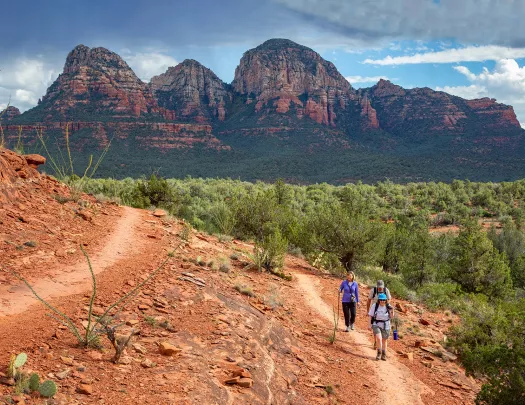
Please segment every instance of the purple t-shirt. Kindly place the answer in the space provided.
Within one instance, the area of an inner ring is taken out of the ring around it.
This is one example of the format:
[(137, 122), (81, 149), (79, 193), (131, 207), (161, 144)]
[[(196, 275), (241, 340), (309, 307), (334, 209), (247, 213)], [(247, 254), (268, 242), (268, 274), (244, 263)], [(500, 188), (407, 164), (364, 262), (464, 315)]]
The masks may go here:
[(343, 293), (342, 302), (345, 303), (352, 302), (351, 298), (353, 294), (355, 298), (355, 302), (359, 302), (358, 284), (354, 281), (350, 283), (349, 284), (348, 280), (343, 280), (343, 282), (342, 282), (339, 290), (344, 292)]

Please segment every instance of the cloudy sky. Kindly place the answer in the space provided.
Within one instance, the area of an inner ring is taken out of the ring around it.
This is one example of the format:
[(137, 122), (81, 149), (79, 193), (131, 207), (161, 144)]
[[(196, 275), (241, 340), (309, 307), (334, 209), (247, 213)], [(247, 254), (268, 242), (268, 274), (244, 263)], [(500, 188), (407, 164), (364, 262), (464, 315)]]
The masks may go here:
[(23, 110), (33, 107), (62, 69), (67, 53), (80, 43), (92, 47), (102, 46), (120, 54), (144, 81), (187, 58), (195, 59), (212, 69), (223, 81), (230, 82), (243, 52), (271, 38), (287, 38), (312, 48), (334, 63), (342, 74), (356, 87), (369, 87), (383, 77), (405, 87), (428, 87), (449, 92), (467, 98), (490, 97), (514, 106), (519, 119), (525, 126), (525, 32), (520, 18), (525, 14), (525, 0), (211, 0), (121, 0), (48, 0), (44, 2), (30, 1), (2, 1), (2, 20), (0, 30), (0, 108), (9, 102)]

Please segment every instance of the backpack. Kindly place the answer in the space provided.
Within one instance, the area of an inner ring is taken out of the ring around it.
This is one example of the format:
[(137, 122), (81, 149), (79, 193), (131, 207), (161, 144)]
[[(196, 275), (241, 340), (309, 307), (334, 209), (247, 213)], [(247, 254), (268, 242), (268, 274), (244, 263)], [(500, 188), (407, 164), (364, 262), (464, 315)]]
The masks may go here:
[[(377, 302), (375, 303), (374, 314), (371, 319), (371, 324), (373, 325), (376, 320), (376, 316), (379, 306), (379, 302)], [(378, 321), (381, 322), (386, 322), (390, 320), (390, 310), (394, 309), (393, 308), (388, 302), (386, 307), (389, 318), (387, 321)]]
[[(372, 299), (374, 299), (376, 297), (377, 293), (377, 286), (375, 286), (373, 290), (374, 291), (373, 294)], [(386, 294), (387, 289), (386, 284), (384, 288), (384, 293)], [(388, 294), (387, 295), (388, 297)]]

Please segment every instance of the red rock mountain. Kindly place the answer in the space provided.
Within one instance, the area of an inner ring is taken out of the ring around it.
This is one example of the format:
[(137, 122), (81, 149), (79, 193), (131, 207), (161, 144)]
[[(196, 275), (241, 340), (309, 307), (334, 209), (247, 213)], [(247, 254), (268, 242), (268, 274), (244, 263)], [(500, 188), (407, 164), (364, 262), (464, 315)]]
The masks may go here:
[(0, 112), (0, 119), (6, 121), (10, 121), (15, 118), (19, 116), (21, 114), (19, 109), (18, 108), (13, 106), (8, 106), (4, 111)]
[(499, 131), (506, 129), (519, 129), (520, 125), (512, 107), (498, 103), (493, 99), (466, 100), (446, 93), (426, 88), (405, 89), (386, 80), (381, 79), (373, 88), (360, 90), (359, 94), (363, 97), (367, 97), (376, 111), (376, 115), (381, 129), (393, 133), (413, 133), (419, 135), (424, 135), (438, 133), (462, 133), (470, 129), (484, 132)]
[[(525, 137), (512, 107), (498, 103), (492, 99), (467, 100), (427, 88), (405, 89), (383, 79), (371, 88), (355, 90), (336, 68), (313, 50), (286, 39), (271, 39), (243, 54), (231, 84), (224, 83), (209, 69), (194, 60), (187, 60), (144, 83), (118, 55), (106, 49), (77, 46), (67, 57), (63, 72), (49, 88), (38, 106), (20, 115), (11, 108), (5, 132), (8, 145), (16, 145), (18, 126), (23, 124), (24, 142), (34, 141), (35, 125), (62, 141), (66, 121), (72, 132), (79, 134), (81, 149), (103, 147), (113, 138), (128, 155), (114, 152), (105, 175), (140, 175), (157, 167), (163, 167), (166, 175), (228, 176), (239, 177), (252, 170), (253, 178), (272, 178), (285, 177), (317, 181), (354, 180), (367, 173), (375, 180), (393, 175), (404, 180), (405, 171), (411, 171), (408, 180), (422, 179), (422, 171), (427, 170), (430, 178), (446, 167), (445, 180), (462, 172), (471, 179), (492, 179), (493, 166), (482, 174), (477, 168), (495, 164), (493, 159), (498, 160), (500, 180), (525, 176)], [(305, 152), (318, 159), (316, 165), (304, 162)], [(454, 160), (451, 166), (445, 165), (436, 156)], [(171, 154), (169, 160), (159, 157), (158, 151)], [(391, 162), (401, 162), (392, 174)], [(335, 163), (325, 157), (341, 156)], [(436, 162), (432, 169), (427, 162)], [(153, 163), (146, 167), (144, 161)]]
[(171, 117), (173, 114), (167, 114), (159, 108), (157, 102), (144, 84), (120, 56), (104, 48), (89, 48), (83, 45), (79, 45), (68, 54), (63, 72), (50, 87), (40, 103), (46, 113), (42, 118), (46, 120), (51, 120), (57, 117), (67, 119), (93, 118), (89, 115), (95, 115), (107, 117), (135, 118), (148, 114)]
[(246, 104), (255, 103), (256, 112), (264, 110), (268, 113), (286, 113), (293, 107), (298, 118), (305, 116), (309, 117), (319, 123), (335, 126), (337, 117), (336, 110), (340, 109), (344, 110), (353, 96), (352, 87), (331, 62), (324, 60), (319, 54), (308, 48), (285, 39), (274, 39), (268, 41), (244, 54), (236, 70), (234, 80), (232, 84), (235, 92), (245, 97)]
[(176, 111), (178, 119), (193, 120), (197, 122), (209, 122), (215, 120), (224, 121), (227, 116), (227, 107), (231, 104), (233, 96), (229, 86), (218, 78), (211, 70), (194, 60), (187, 60), (174, 67), (170, 67), (166, 72), (151, 79), (149, 86), (161, 106), (169, 110)]

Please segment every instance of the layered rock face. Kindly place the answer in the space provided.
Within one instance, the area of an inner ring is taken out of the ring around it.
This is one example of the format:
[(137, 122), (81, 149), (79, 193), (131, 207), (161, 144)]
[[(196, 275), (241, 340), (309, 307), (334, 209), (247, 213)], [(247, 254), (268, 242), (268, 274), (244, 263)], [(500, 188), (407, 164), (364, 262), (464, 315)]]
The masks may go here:
[(272, 39), (253, 49), (248, 51), (244, 54), (236, 71), (232, 85), (235, 92), (245, 97), (245, 103), (256, 103), (255, 108), (256, 112), (263, 111), (267, 114), (275, 113), (287, 113), (292, 106), (295, 110), (297, 117), (307, 116), (319, 123), (335, 126), (337, 117), (336, 111), (345, 109), (350, 99), (354, 98), (352, 88), (346, 79), (340, 74), (332, 63), (325, 60), (318, 54), (310, 49), (285, 39)]
[(13, 106), (8, 106), (4, 111), (0, 112), (0, 119), (7, 121), (9, 121), (15, 118), (21, 114), (19, 109)]
[(10, 150), (4, 148), (0, 148), (0, 208), (4, 203), (11, 202), (19, 197), (17, 186), (17, 182), (21, 179), (25, 179), (40, 178), (40, 173), (36, 170), (37, 166), (45, 163), (46, 159), (39, 155), (20, 155)]
[(462, 133), (470, 129), (482, 127), (486, 131), (492, 130), (519, 129), (520, 125), (511, 106), (496, 103), (494, 99), (467, 100), (445, 93), (426, 88), (405, 89), (390, 82), (382, 79), (372, 88), (360, 90), (358, 94), (369, 99), (373, 108), (375, 109), (380, 128), (388, 132), (401, 134), (416, 133), (423, 136), (434, 133)]
[(176, 111), (178, 119), (192, 119), (200, 123), (216, 120), (223, 121), (227, 118), (227, 108), (231, 104), (233, 95), (228, 85), (220, 80), (211, 70), (194, 60), (187, 60), (174, 67), (170, 67), (166, 72), (151, 79), (149, 86), (161, 106), (167, 109)]
[(148, 113), (163, 116), (168, 119), (173, 117), (173, 114), (168, 113), (159, 108), (156, 101), (145, 85), (135, 74), (123, 59), (116, 54), (104, 48), (95, 48), (91, 49), (83, 45), (79, 45), (69, 53), (62, 73), (49, 89), (40, 104), (53, 116), (58, 112), (65, 117), (72, 111), (90, 114), (98, 114), (106, 116), (137, 117)]

